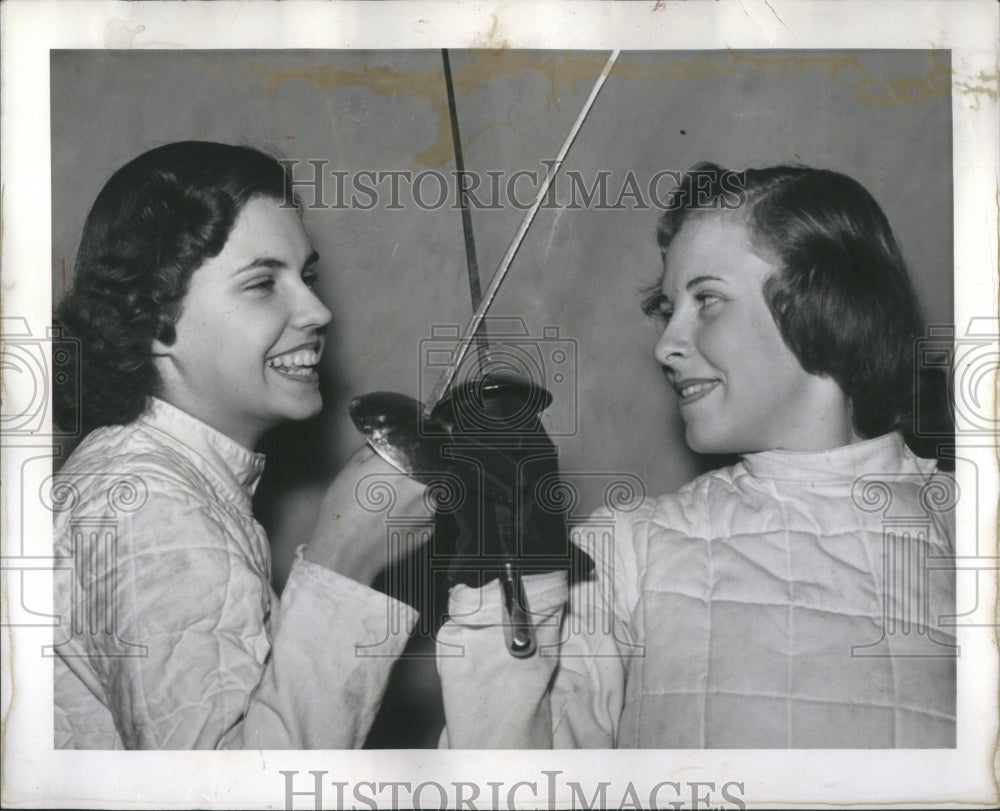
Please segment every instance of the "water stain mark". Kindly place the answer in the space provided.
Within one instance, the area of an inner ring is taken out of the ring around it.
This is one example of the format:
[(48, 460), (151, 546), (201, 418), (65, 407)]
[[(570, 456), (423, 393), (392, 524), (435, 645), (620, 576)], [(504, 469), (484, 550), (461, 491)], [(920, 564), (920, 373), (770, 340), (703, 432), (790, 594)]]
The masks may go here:
[(480, 38), (476, 43), (474, 48), (479, 48), (497, 50), (503, 51), (509, 47), (509, 42), (506, 30), (503, 27), (497, 14), (493, 14), (493, 23), (490, 29), (486, 34), (484, 38)]
[(972, 109), (978, 109), (980, 96), (996, 102), (1000, 96), (998, 89), (1000, 82), (1000, 76), (982, 71), (967, 81), (955, 81), (955, 86), (965, 95), (973, 98)]
[[(712, 77), (794, 74), (812, 70), (823, 71), (833, 87), (846, 90), (854, 101), (877, 107), (917, 105), (950, 93), (953, 79), (949, 62), (938, 52), (928, 52), (926, 69), (918, 75), (891, 77), (868, 67), (861, 54), (811, 56), (801, 54), (768, 56), (755, 53), (728, 51), (723, 58), (711, 55), (675, 58), (661, 61), (619, 60), (612, 72), (612, 80), (667, 82)], [(277, 69), (262, 59), (249, 59), (227, 69), (200, 64), (204, 72), (229, 75), (231, 70), (262, 80), (268, 97), (273, 99), (280, 86), (289, 82), (310, 82), (321, 95), (336, 88), (361, 87), (380, 97), (404, 96), (424, 100), (437, 123), (435, 142), (415, 155), (414, 166), (445, 167), (453, 158), (443, 70), (403, 71), (389, 66), (341, 68), (328, 64), (317, 64), (295, 69)], [(590, 88), (603, 68), (607, 57), (602, 53), (574, 54), (501, 50), (470, 52), (476, 58), (453, 73), (456, 95), (464, 96), (493, 81), (514, 77), (530, 72), (544, 77), (550, 87), (546, 106), (557, 103), (561, 94)], [(965, 92), (996, 98), (995, 77), (981, 75), (976, 84), (955, 82), (955, 86)], [(492, 29), (488, 37), (499, 35)], [(482, 129), (466, 143), (482, 134)]]
[(128, 50), (133, 48), (135, 37), (146, 30), (145, 25), (138, 25), (134, 27), (129, 26), (127, 22), (119, 18), (113, 18), (105, 25), (104, 36), (104, 45), (105, 49), (122, 50)]

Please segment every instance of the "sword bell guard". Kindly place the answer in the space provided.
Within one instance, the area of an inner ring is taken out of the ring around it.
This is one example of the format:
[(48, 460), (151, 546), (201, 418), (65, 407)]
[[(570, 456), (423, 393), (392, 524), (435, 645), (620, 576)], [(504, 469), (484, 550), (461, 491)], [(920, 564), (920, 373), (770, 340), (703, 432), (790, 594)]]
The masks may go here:
[(443, 463), (440, 450), (448, 435), (447, 427), (432, 417), (425, 416), (421, 405), (416, 399), (399, 393), (380, 391), (355, 397), (350, 403), (349, 414), (356, 427), (376, 453), (400, 471), (427, 485), (434, 480), (434, 474), (442, 471)]
[(539, 414), (551, 404), (553, 397), (545, 388), (532, 382), (511, 376), (492, 375), (484, 378), (473, 378), (454, 385), (429, 416), (425, 415), (420, 401), (400, 393), (380, 391), (355, 397), (350, 403), (349, 414), (356, 427), (376, 453), (400, 471), (424, 483), (430, 483), (446, 464), (440, 450), (451, 436), (469, 432), (474, 434), (516, 430), (530, 427)]
[(432, 420), (449, 426), (454, 433), (473, 432), (508, 431), (531, 426), (539, 414), (551, 405), (553, 398), (550, 392), (543, 387), (531, 381), (507, 375), (491, 375), (486, 377), (468, 379), (453, 385), (431, 413)]

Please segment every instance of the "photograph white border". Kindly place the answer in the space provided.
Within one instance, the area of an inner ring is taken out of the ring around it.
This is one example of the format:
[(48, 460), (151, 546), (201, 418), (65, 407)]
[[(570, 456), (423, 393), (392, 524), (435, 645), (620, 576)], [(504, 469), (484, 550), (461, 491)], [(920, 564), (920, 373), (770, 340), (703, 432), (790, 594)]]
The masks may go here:
[[(888, 2), (607, 2), (311, 2), (61, 2), (13, 0), (2, 4), (2, 316), (24, 318), (33, 334), (42, 335), (51, 321), (49, 49), (344, 49), (485, 48), (622, 50), (779, 49), (942, 49), (951, 51), (954, 168), (955, 322), (959, 331), (973, 323), (996, 325), (998, 277), (998, 4), (987, 0)], [(998, 695), (996, 556), (997, 448), (989, 437), (963, 445), (963, 456), (975, 460), (979, 476), (978, 500), (962, 500), (957, 518), (958, 558), (979, 572), (977, 611), (957, 633), (962, 652), (959, 668), (958, 745), (955, 750), (638, 750), (554, 752), (386, 751), (98, 752), (52, 750), (52, 664), (36, 653), (47, 641), (46, 629), (3, 626), (3, 807), (285, 808), (288, 797), (284, 771), (295, 771), (293, 807), (313, 808), (311, 769), (324, 772), (323, 807), (336, 807), (336, 783), (345, 784), (344, 804), (365, 807), (351, 792), (361, 781), (479, 785), (478, 807), (491, 807), (491, 781), (504, 807), (569, 807), (568, 781), (587, 787), (587, 798), (606, 780), (608, 805), (618, 808), (630, 784), (641, 800), (658, 782), (744, 784), (739, 797), (750, 807), (888, 806), (989, 807), (998, 803), (997, 773)], [(51, 526), (51, 513), (18, 495), (18, 466), (26, 441), (3, 444), (3, 551), (26, 528)], [(555, 771), (559, 792), (548, 798), (546, 773)], [(11, 571), (4, 566), (4, 613), (8, 611)], [(5, 410), (19, 397), (4, 378)], [(428, 789), (422, 801), (436, 805), (439, 794)]]

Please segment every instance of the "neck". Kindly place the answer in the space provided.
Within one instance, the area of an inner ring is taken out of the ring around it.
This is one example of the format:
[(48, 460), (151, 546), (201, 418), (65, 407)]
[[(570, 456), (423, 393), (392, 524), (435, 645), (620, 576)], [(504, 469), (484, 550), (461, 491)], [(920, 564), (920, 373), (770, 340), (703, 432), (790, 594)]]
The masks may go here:
[(817, 378), (815, 388), (811, 395), (812, 407), (805, 410), (806, 416), (799, 426), (785, 426), (793, 430), (783, 430), (784, 442), (775, 443), (773, 450), (814, 451), (827, 450), (856, 443), (864, 439), (855, 430), (851, 414), (850, 402), (839, 386), (830, 378)]
[(193, 401), (168, 390), (157, 392), (156, 397), (183, 411), (233, 440), (249, 450), (254, 451), (266, 430), (266, 426), (256, 426), (248, 424), (245, 420), (226, 419), (224, 415), (215, 413), (210, 407), (206, 407), (199, 401)]

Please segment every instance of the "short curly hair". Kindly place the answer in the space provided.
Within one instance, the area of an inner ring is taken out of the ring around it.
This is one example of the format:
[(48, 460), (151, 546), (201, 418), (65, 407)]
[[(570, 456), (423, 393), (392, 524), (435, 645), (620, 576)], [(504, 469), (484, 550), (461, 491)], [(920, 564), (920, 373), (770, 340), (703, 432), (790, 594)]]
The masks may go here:
[(269, 197), (295, 206), (290, 175), (285, 164), (255, 148), (203, 141), (169, 143), (145, 152), (116, 171), (103, 187), (86, 219), (76, 261), (72, 288), (56, 309), (55, 320), (65, 337), (80, 341), (79, 381), (70, 376), (55, 385), (55, 415), (57, 423), (69, 424), (70, 418), (79, 418), (83, 433), (104, 425), (125, 424), (139, 417), (161, 385), (151, 350), (154, 338), (169, 344), (175, 340), (175, 326), (192, 273), (222, 251), (240, 210), (252, 198)]
[(849, 399), (854, 429), (866, 439), (895, 430), (906, 431), (912, 423), (914, 387), (914, 346), (924, 329), (924, 321), (912, 281), (886, 216), (866, 189), (848, 176), (833, 171), (803, 167), (781, 166), (735, 172), (711, 163), (701, 163), (687, 172), (668, 200), (656, 233), (662, 257), (688, 217), (733, 210), (745, 219), (753, 245), (777, 260), (781, 269), (764, 283), (764, 295), (781, 335), (806, 372), (833, 378)]

